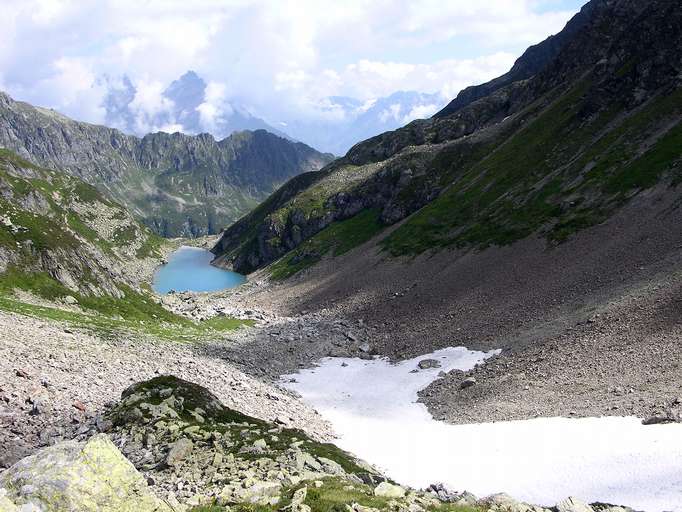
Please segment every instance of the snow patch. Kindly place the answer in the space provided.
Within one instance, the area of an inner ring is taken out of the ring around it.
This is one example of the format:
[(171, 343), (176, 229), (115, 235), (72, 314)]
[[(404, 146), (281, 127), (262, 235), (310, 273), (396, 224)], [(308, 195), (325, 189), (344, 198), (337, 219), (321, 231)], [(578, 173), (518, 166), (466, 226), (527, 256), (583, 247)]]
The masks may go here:
[[(441, 481), (459, 491), (467, 490), (481, 496), (502, 492), (531, 503), (549, 506), (568, 496), (576, 496), (588, 502), (600, 501), (624, 505), (653, 512), (682, 512), (682, 425), (643, 426), (636, 417), (611, 417), (578, 419), (550, 418), (482, 424), (450, 425), (434, 420), (423, 404), (417, 403), (417, 392), (439, 377), (439, 372), (454, 369), (467, 370), (494, 354), (472, 351), (458, 346), (395, 364), (381, 358), (366, 360), (346, 358), (326, 358), (316, 367), (283, 378), (285, 386), (296, 391), (330, 421), (339, 437), (338, 445), (385, 470), (396, 481), (419, 488)], [(440, 360), (441, 367), (415, 371), (419, 361), (427, 358)]]

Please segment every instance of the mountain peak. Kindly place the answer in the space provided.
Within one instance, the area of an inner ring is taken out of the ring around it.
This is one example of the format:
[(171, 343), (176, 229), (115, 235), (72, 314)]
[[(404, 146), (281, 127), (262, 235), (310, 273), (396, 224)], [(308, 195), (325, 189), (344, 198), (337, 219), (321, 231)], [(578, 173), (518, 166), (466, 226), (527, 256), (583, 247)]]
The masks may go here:
[(164, 92), (163, 95), (174, 102), (176, 106), (180, 107), (184, 110), (194, 110), (205, 101), (205, 92), (207, 85), (203, 79), (193, 71), (189, 70), (178, 79), (172, 82)]

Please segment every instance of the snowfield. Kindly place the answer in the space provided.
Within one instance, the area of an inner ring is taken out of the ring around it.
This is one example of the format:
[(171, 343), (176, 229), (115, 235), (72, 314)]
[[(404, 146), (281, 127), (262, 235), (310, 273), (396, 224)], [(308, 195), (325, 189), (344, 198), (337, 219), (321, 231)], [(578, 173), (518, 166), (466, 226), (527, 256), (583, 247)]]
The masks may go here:
[[(423, 404), (417, 403), (417, 392), (437, 378), (439, 372), (453, 369), (468, 370), (494, 353), (475, 352), (459, 347), (445, 349), (394, 365), (383, 359), (366, 360), (342, 358), (325, 358), (318, 367), (284, 377), (284, 385), (296, 391), (332, 423), (339, 438), (336, 444), (383, 469), (395, 481), (419, 488), (441, 481), (457, 491), (469, 490), (480, 497), (501, 491), (530, 503), (549, 506), (568, 496), (575, 496), (587, 502), (608, 502), (653, 512), (682, 512), (682, 424), (643, 426), (637, 417), (612, 417), (575, 419), (561, 418), (542, 418), (520, 421), (464, 425), (450, 425), (434, 420)], [(420, 360), (437, 359), (443, 366), (414, 372)]]

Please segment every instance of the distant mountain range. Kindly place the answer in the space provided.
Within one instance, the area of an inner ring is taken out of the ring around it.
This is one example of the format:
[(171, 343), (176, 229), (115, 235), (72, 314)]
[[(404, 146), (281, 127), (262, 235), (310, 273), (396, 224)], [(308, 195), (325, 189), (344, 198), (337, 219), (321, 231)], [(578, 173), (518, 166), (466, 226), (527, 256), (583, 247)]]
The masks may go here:
[(291, 136), (319, 149), (343, 156), (354, 145), (370, 137), (399, 128), (416, 119), (429, 118), (446, 105), (447, 100), (439, 94), (428, 94), (411, 91), (398, 91), (386, 97), (364, 102), (350, 97), (329, 97), (320, 106), (320, 110), (326, 110), (335, 121), (321, 120), (314, 121), (302, 119), (288, 121), (283, 129)]
[(0, 91), (0, 148), (7, 148), (31, 163), (73, 175), (96, 187), (107, 196), (126, 206), (130, 212), (159, 234), (165, 236), (197, 236), (216, 233), (254, 207), (280, 185), (292, 177), (303, 172), (317, 170), (332, 160), (332, 155), (320, 153), (302, 143), (296, 143), (264, 130), (234, 132), (228, 137), (218, 140), (208, 133), (195, 136), (178, 133), (150, 133), (141, 138), (111, 128), (74, 121), (54, 111), (18, 102)]
[(124, 76), (119, 80), (103, 79), (109, 89), (103, 105), (106, 111), (105, 124), (131, 134), (142, 136), (155, 131), (178, 132), (193, 135), (201, 133), (209, 133), (218, 139), (224, 138), (236, 131), (263, 129), (282, 137), (289, 138), (286, 134), (259, 118), (251, 114), (246, 107), (226, 100), (222, 96), (222, 92), (209, 85), (193, 71), (189, 71), (174, 81), (163, 91), (161, 108), (150, 111), (139, 106), (136, 100), (138, 90), (128, 77)]
[(108, 91), (104, 104), (106, 113), (105, 124), (131, 134), (142, 136), (155, 131), (178, 132), (189, 134), (209, 133), (218, 139), (226, 137), (235, 131), (264, 129), (279, 136), (303, 142), (319, 150), (342, 156), (356, 143), (372, 136), (401, 127), (415, 119), (431, 117), (448, 103), (440, 94), (426, 94), (413, 91), (398, 91), (386, 97), (365, 101), (350, 97), (334, 96), (322, 99), (314, 108), (318, 111), (319, 116), (300, 117), (300, 113), (282, 118), (282, 114), (272, 114), (267, 121), (251, 112), (251, 108), (234, 98), (227, 98), (219, 85), (208, 83), (193, 71), (188, 71), (172, 83), (162, 92), (161, 104), (152, 109), (145, 109), (137, 96), (143, 96), (144, 91), (139, 91), (127, 76), (117, 79), (106, 77), (102, 79)]

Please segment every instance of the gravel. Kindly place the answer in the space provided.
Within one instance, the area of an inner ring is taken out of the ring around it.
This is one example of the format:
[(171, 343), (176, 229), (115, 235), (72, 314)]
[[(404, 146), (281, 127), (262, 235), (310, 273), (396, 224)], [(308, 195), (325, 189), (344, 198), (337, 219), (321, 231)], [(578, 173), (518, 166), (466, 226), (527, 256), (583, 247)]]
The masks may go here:
[(0, 346), (0, 467), (5, 467), (38, 448), (77, 435), (80, 430), (87, 431), (105, 405), (118, 399), (122, 391), (132, 383), (148, 379), (158, 374), (172, 374), (207, 387), (219, 397), (224, 404), (253, 416), (304, 430), (316, 439), (331, 440), (331, 430), (318, 414), (286, 390), (248, 375), (237, 369), (217, 355), (228, 342), (224, 340), (196, 345), (161, 341), (135, 336), (122, 336), (114, 340), (105, 340), (56, 323), (0, 312), (0, 329), (3, 334)]

